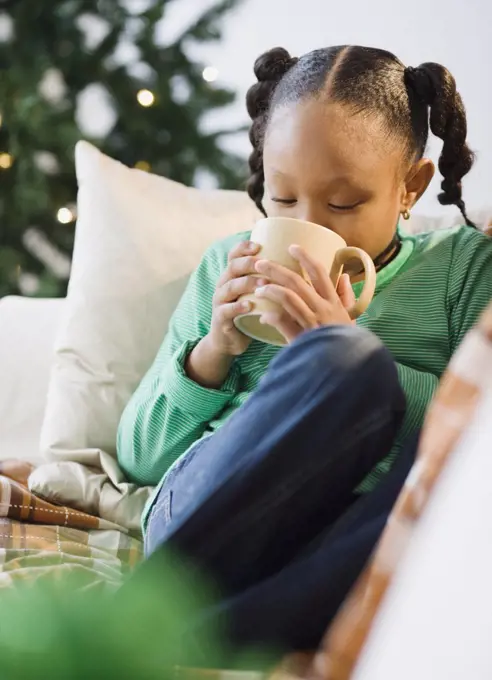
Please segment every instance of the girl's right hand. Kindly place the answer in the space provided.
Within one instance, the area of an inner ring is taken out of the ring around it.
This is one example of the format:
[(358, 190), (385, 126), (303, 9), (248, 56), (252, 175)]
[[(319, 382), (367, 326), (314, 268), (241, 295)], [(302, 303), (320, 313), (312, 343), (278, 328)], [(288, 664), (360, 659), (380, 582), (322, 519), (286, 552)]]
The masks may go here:
[(234, 357), (243, 354), (251, 343), (251, 339), (243, 334), (235, 327), (234, 322), (235, 317), (251, 310), (253, 306), (251, 302), (237, 300), (244, 294), (253, 293), (260, 285), (265, 285), (266, 281), (255, 276), (255, 266), (261, 246), (249, 241), (239, 243), (232, 249), (228, 258), (228, 267), (218, 281), (213, 300), (213, 307), (211, 327), (206, 339), (218, 355)]

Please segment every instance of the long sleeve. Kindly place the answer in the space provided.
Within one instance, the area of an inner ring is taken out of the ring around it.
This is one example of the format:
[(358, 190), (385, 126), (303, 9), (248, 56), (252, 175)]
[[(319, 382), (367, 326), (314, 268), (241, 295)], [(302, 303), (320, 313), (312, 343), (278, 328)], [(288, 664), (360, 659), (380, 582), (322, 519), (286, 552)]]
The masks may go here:
[[(449, 316), (449, 359), (456, 350), (466, 333), (473, 327), (482, 311), (492, 298), (492, 240), (480, 233), (467, 228), (456, 233), (452, 261), (449, 271), (447, 304)], [(410, 433), (419, 429), (423, 423), (427, 409), (439, 384), (439, 377), (433, 373), (421, 371), (397, 362), (398, 377), (407, 397), (407, 413), (400, 434), (400, 439), (405, 439)], [(391, 458), (387, 463), (391, 464)]]
[(403, 424), (401, 433), (404, 438), (420, 428), (424, 419), (426, 411), (439, 383), (439, 378), (431, 372), (424, 372), (397, 362), (397, 368), (399, 380), (406, 394), (407, 404), (406, 416)]
[[(455, 236), (452, 261), (449, 271), (447, 304), (449, 316), (449, 359), (456, 350), (465, 335), (476, 322), (481, 312), (492, 298), (492, 240), (481, 233), (470, 229), (461, 229)], [(420, 371), (399, 363), (397, 365), (399, 378), (407, 396), (407, 412), (401, 432), (402, 439), (421, 427), (429, 404), (439, 384), (439, 379), (436, 374)]]
[(391, 450), (362, 483), (358, 490), (366, 492), (372, 490), (392, 465), (407, 437), (422, 427), (428, 407), (438, 387), (441, 376), (464, 336), (476, 322), (481, 312), (492, 298), (492, 240), (481, 233), (468, 227), (434, 232), (415, 237), (404, 237), (402, 249), (391, 272), (391, 264), (379, 273), (377, 294), (367, 313), (357, 322), (377, 334), (394, 358), (400, 383), (405, 393), (407, 404), (405, 417)]
[(374, 468), (358, 487), (357, 491), (363, 493), (369, 492), (375, 487), (382, 475), (386, 474), (391, 468), (400, 450), (401, 445), (407, 437), (421, 428), (425, 413), (439, 383), (439, 378), (431, 372), (421, 371), (398, 362), (396, 362), (396, 366), (399, 380), (406, 397), (406, 413), (396, 442), (390, 453)]
[(461, 237), (455, 245), (455, 254), (448, 287), (448, 302), (450, 310), (450, 324), (451, 352), (454, 353), (467, 331), (475, 324), (480, 314), (492, 299), (492, 239), (479, 232), (470, 230), (462, 231)]
[[(209, 423), (225, 409), (239, 389), (239, 368), (234, 364), (221, 390), (207, 389), (190, 380), (185, 373), (184, 364), (188, 355), (201, 338), (205, 336), (210, 328), (212, 308), (212, 298), (218, 278), (226, 265), (228, 248), (235, 242), (229, 239), (209, 249), (198, 268), (191, 277), (186, 290), (170, 322), (169, 329), (154, 363), (126, 407), (119, 425), (117, 447), (119, 464), (131, 480), (142, 485), (156, 485), (171, 464), (207, 431)], [(236, 235), (235, 241), (242, 240)]]

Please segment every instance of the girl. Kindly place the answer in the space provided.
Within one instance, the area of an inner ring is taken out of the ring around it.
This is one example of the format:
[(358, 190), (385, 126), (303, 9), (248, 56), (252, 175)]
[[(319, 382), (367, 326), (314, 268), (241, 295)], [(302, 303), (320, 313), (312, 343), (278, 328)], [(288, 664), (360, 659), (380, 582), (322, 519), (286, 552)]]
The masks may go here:
[[(191, 279), (154, 364), (126, 408), (119, 430), (119, 461), (129, 478), (140, 484), (160, 485), (146, 516), (146, 547), (148, 554), (166, 542), (214, 575), (225, 597), (210, 616), (228, 615), (230, 639), (243, 643), (266, 642), (293, 649), (315, 646), (371, 551), (413, 459), (415, 438), (438, 381), (457, 345), (492, 296), (492, 243), (474, 228), (465, 211), (461, 181), (472, 165), (473, 156), (466, 143), (466, 114), (451, 73), (436, 63), (408, 69), (389, 51), (354, 46), (319, 49), (296, 60), (280, 47), (261, 56), (254, 66), (258, 81), (247, 93), (247, 108), (252, 119), (249, 194), (265, 216), (284, 215), (317, 223), (341, 235), (348, 245), (361, 247), (373, 257), (378, 273), (375, 299), (354, 327), (346, 311), (361, 284), (343, 277), (336, 292), (322, 264), (293, 243), (291, 251), (311, 277), (312, 286), (279, 265), (263, 260), (258, 247), (243, 233), (211, 246)], [(458, 206), (466, 227), (414, 237), (407, 236), (398, 226), (400, 216), (406, 219), (435, 173), (432, 162), (424, 157), (429, 128), (443, 143), (438, 167), (443, 177), (440, 204)], [(287, 337), (290, 345), (283, 350), (253, 341), (237, 332), (232, 319), (248, 309), (237, 298), (250, 291), (281, 304), (283, 313), (264, 317)]]

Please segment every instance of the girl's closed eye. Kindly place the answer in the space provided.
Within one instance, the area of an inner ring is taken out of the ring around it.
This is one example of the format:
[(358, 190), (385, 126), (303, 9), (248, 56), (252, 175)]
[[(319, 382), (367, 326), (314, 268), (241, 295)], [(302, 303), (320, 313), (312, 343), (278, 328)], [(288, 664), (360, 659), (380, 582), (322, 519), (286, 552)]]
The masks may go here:
[[(328, 203), (328, 207), (333, 210), (342, 212), (345, 211), (350, 211), (362, 205), (363, 201), (354, 202), (345, 204), (340, 204)], [(288, 206), (296, 205), (297, 199), (293, 198), (289, 198), (271, 197), (272, 202)]]
[(287, 198), (273, 197), (271, 198), (272, 202), (273, 202), (285, 205), (294, 205), (297, 201), (297, 199), (293, 198)]
[(337, 211), (349, 211), (353, 210), (361, 205), (362, 205), (362, 201), (356, 201), (358, 202), (343, 205), (342, 203), (341, 205), (330, 203), (328, 204), (329, 208), (330, 208)]

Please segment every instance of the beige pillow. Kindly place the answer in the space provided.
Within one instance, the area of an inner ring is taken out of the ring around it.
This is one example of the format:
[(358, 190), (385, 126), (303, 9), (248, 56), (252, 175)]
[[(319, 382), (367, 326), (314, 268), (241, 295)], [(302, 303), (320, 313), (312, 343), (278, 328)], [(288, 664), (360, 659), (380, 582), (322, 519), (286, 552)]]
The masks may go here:
[[(167, 328), (170, 317), (183, 291), (190, 274), (198, 264), (205, 249), (214, 241), (236, 232), (251, 228), (258, 215), (255, 206), (243, 192), (197, 190), (157, 176), (126, 167), (104, 155), (88, 143), (80, 141), (76, 148), (76, 167), (79, 186), (76, 237), (70, 284), (55, 344), (55, 352), (41, 437), (42, 454), (51, 461), (72, 461), (104, 470), (112, 484), (128, 496), (128, 486), (120, 487), (124, 480), (109, 459), (116, 456), (116, 433), (121, 414), (128, 400), (154, 359)], [(33, 475), (31, 488), (60, 501), (64, 500), (133, 527), (144, 500), (140, 497), (130, 514), (118, 509), (117, 518), (111, 514), (117, 501), (102, 499), (98, 508), (94, 492), (88, 509), (87, 489), (93, 483), (81, 469), (64, 465), (56, 469), (50, 466)]]
[(77, 461), (91, 462), (90, 449), (101, 449), (115, 456), (116, 430), (123, 408), (153, 360), (166, 331), (169, 319), (184, 289), (188, 276), (198, 264), (205, 249), (215, 240), (251, 227), (257, 216), (256, 208), (245, 193), (225, 191), (200, 191), (148, 173), (128, 168), (104, 155), (88, 143), (80, 141), (76, 148), (76, 164), (79, 187), (75, 247), (68, 295), (56, 341), (55, 354), (42, 433), (42, 451), (51, 458), (73, 460), (75, 450)]

